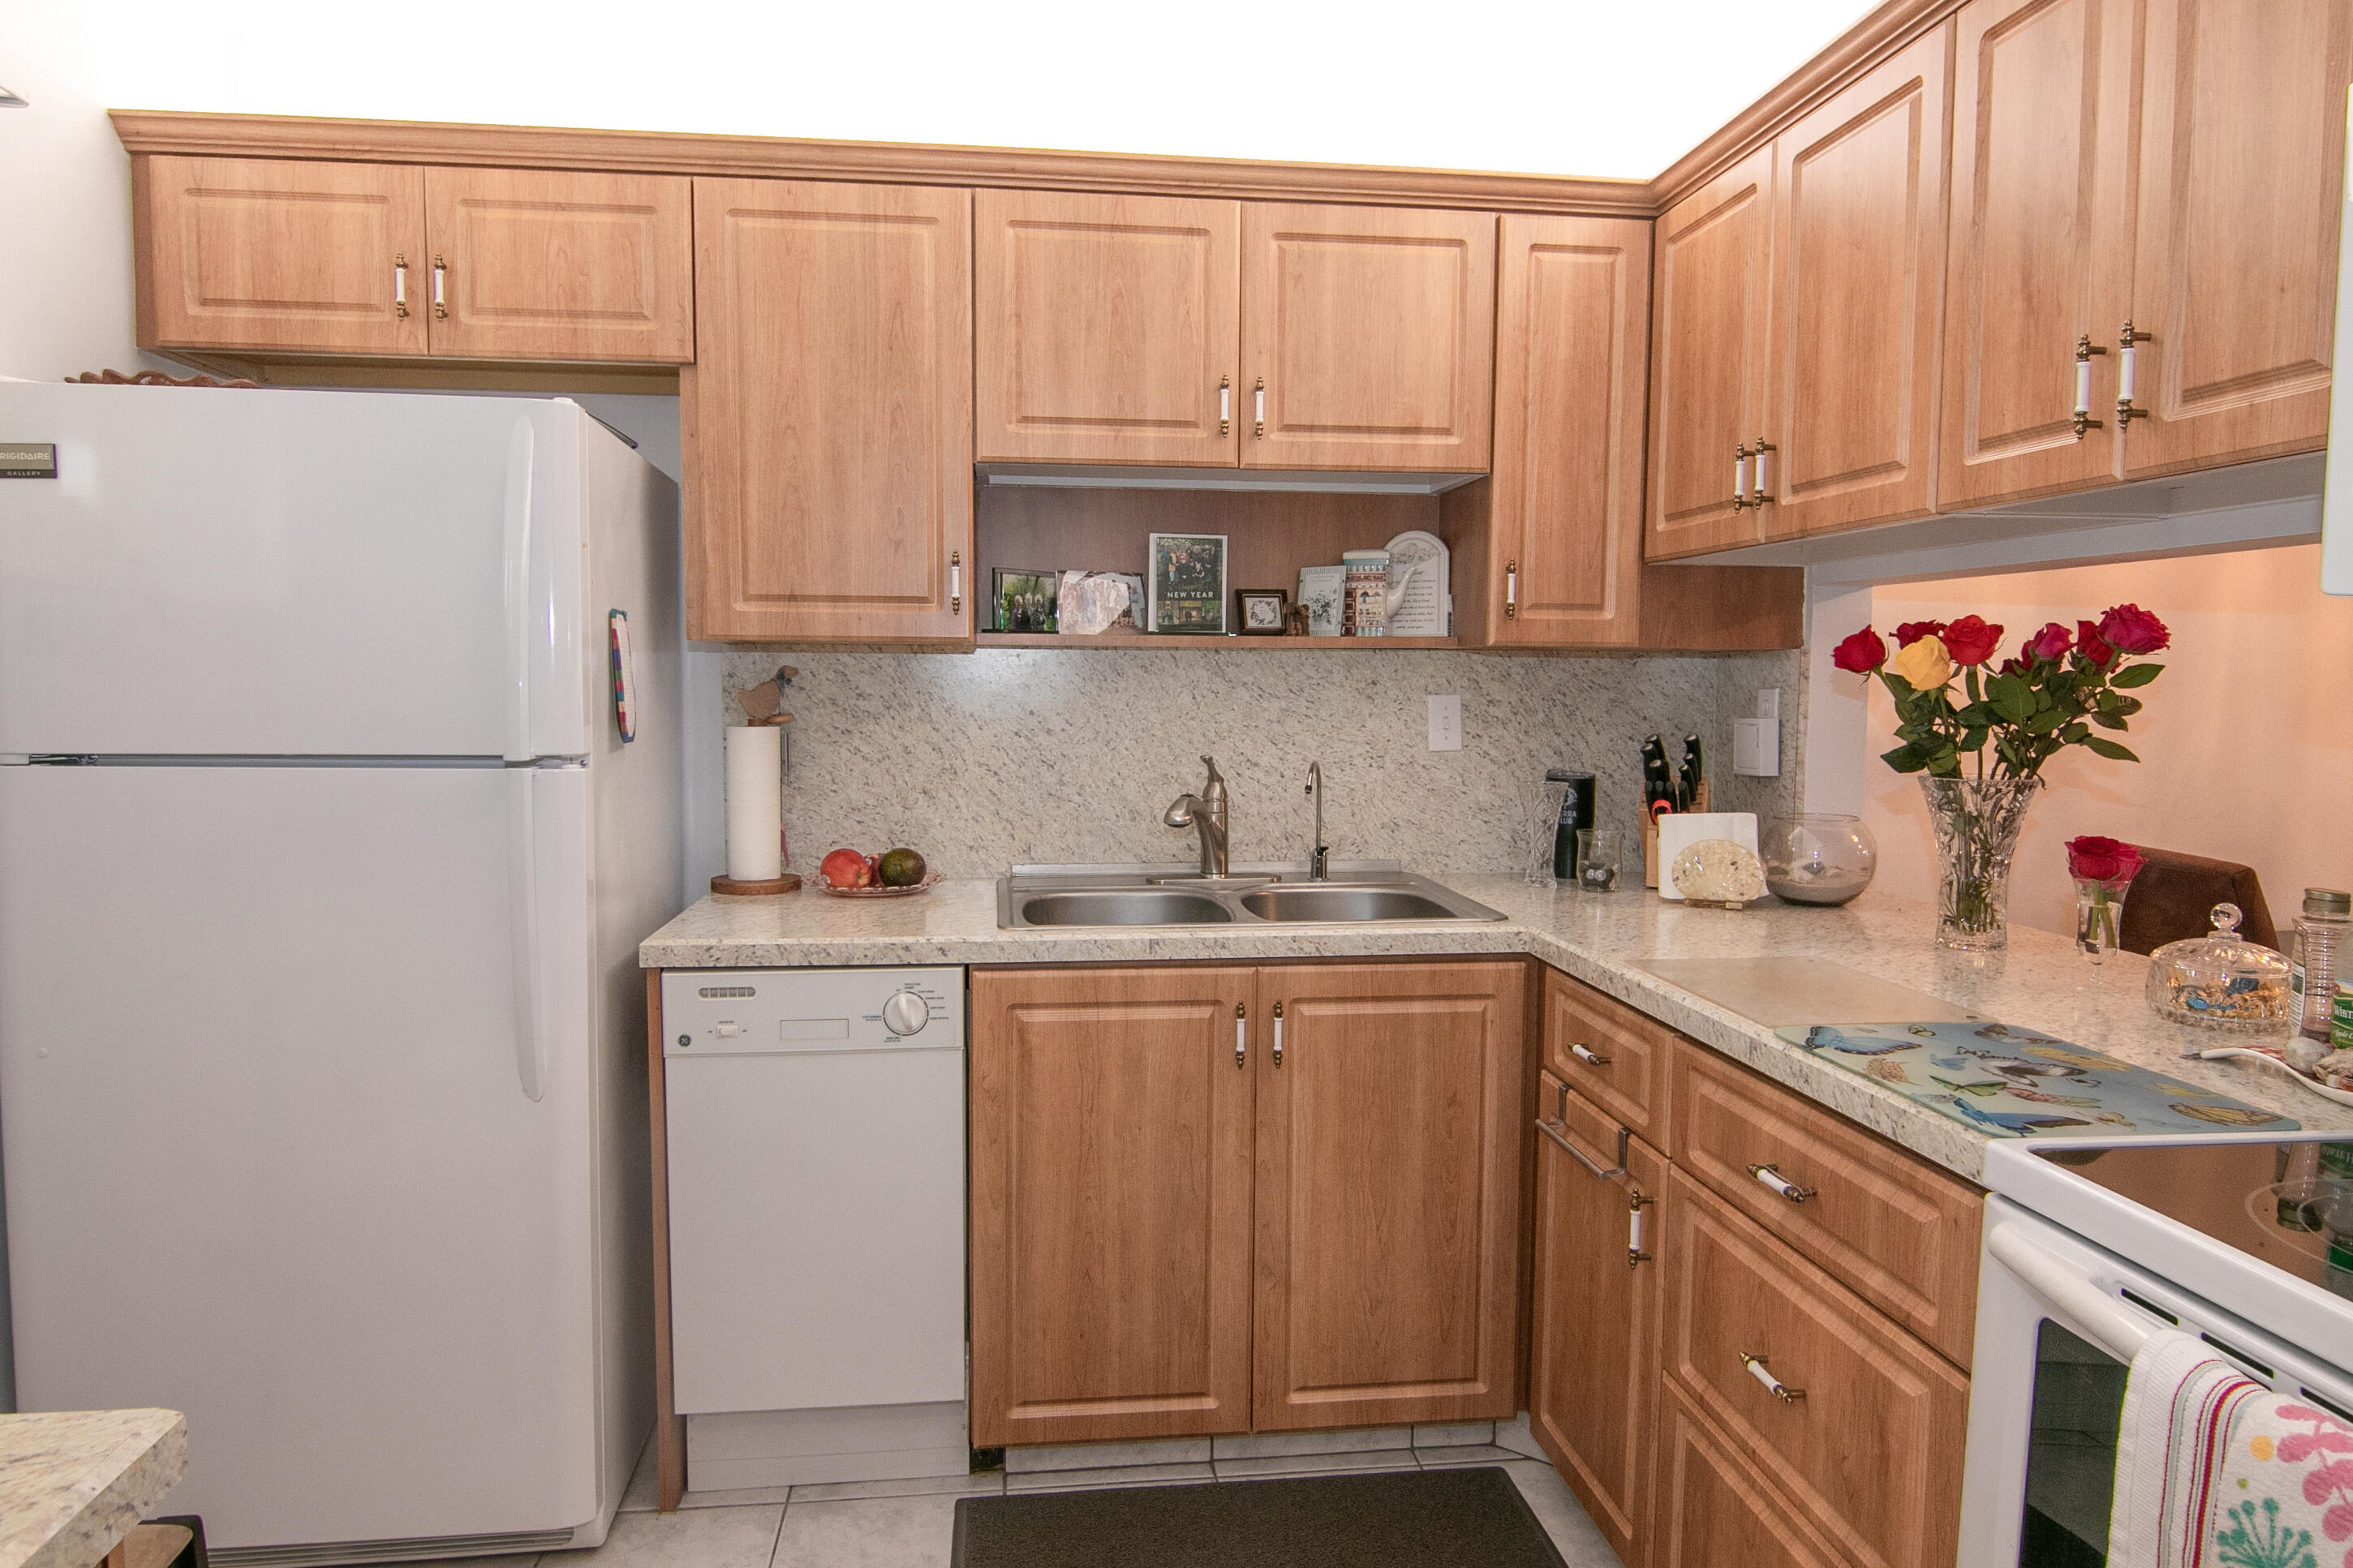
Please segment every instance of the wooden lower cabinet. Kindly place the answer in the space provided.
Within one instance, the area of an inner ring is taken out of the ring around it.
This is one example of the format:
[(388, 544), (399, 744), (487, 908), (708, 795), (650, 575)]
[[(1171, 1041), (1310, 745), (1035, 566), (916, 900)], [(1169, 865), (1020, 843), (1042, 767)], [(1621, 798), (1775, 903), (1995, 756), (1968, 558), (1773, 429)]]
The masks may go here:
[(1269, 1045), (1258, 1071), (1254, 1425), (1259, 1431), (1509, 1418), (1516, 1410), (1518, 1232), (1525, 965), (1519, 963), (1293, 965), (1259, 970), (1257, 1007)]
[(1516, 1410), (1525, 967), (1502, 963), (974, 970), (971, 1003), (971, 1401), (973, 1442), (982, 1446), (1504, 1418)]
[[(1844, 1568), (1841, 1557), (1779, 1500), (1761, 1475), (1736, 1450), (1736, 1446), (1709, 1423), (1680, 1391), (1670, 1384), (1660, 1390), (1655, 1495), (1647, 1568)], [(1644, 1568), (1645, 1561), (1620, 1551), (1627, 1568)]]
[[(1655, 1417), (1666, 1161), (1640, 1139), (1627, 1142), (1623, 1167), (1609, 1175), (1595, 1175), (1590, 1161), (1613, 1170), (1618, 1123), (1547, 1072), (1540, 1079), (1532, 1335), (1528, 1401), (1533, 1433), (1626, 1568), (1640, 1568), (1650, 1547), (1649, 1510)], [(1632, 1248), (1636, 1215), (1641, 1215), (1641, 1255)]]
[(1249, 968), (1145, 967), (1040, 971), (974, 971), (971, 979), (971, 1440), (980, 1446), (1235, 1432), (1250, 1425), (1252, 1074), (1235, 1063), (1237, 1010), (1247, 1011), (1256, 973)]
[(1672, 1174), (1663, 1243), (1666, 1281), (1663, 1376), (1715, 1423), (1799, 1515), (1860, 1568), (1942, 1568), (1955, 1561), (1968, 1379), (1851, 1291), (1678, 1170)]

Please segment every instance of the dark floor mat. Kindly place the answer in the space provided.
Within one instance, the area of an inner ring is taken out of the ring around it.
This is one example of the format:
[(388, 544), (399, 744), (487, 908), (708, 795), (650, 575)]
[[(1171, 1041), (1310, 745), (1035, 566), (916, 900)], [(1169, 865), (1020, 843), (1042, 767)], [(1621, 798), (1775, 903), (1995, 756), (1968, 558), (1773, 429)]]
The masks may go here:
[(957, 1502), (952, 1568), (1566, 1568), (1510, 1475), (1493, 1467), (964, 1499)]

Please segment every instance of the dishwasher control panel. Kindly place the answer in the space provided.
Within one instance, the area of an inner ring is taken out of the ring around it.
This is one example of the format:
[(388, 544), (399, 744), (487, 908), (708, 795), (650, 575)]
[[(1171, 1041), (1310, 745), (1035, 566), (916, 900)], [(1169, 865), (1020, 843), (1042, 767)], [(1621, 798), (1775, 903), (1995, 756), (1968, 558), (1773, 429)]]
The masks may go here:
[(965, 971), (952, 968), (668, 971), (662, 980), (664, 1056), (677, 1058), (730, 1054), (765, 1054), (961, 1047), (965, 1042)]

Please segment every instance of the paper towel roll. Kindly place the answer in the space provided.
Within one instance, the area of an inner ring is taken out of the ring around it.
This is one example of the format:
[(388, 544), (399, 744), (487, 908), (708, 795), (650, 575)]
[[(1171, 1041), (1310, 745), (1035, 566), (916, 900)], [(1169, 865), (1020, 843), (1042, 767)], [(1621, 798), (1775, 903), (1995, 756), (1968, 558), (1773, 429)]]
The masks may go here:
[(738, 881), (770, 880), (782, 875), (781, 835), (781, 726), (731, 726), (725, 730), (727, 876)]

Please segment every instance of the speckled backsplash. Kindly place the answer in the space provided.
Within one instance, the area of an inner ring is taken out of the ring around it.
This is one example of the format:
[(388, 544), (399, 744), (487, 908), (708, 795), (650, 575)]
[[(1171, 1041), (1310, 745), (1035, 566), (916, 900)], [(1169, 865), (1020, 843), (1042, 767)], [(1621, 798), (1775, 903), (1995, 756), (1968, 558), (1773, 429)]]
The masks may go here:
[[(1312, 826), (1303, 775), (1311, 760), (1324, 767), (1326, 840), (1338, 858), (1389, 858), (1430, 873), (1514, 870), (1521, 860), (1523, 795), (1547, 766), (1596, 772), (1603, 825), (1637, 826), (1641, 738), (1701, 734), (1717, 809), (1782, 812), (1799, 797), (1802, 661), (1798, 652), (1706, 658), (1502, 658), (1453, 652), (997, 651), (963, 655), (800, 651), (730, 651), (723, 659), (723, 722), (744, 721), (732, 695), (790, 663), (800, 672), (785, 702), (794, 715), (783, 804), (794, 868), (807, 873), (829, 847), (913, 846), (945, 877), (995, 876), (1015, 863), (1183, 860), (1196, 854), (1196, 835), (1161, 825), (1167, 804), (1202, 781), (1201, 752), (1215, 755), (1231, 792), (1235, 859), (1303, 858)], [(1731, 721), (1752, 712), (1756, 689), (1773, 685), (1784, 692), (1782, 775), (1745, 779), (1731, 773)], [(1461, 697), (1463, 749), (1429, 751), (1426, 697)]]

